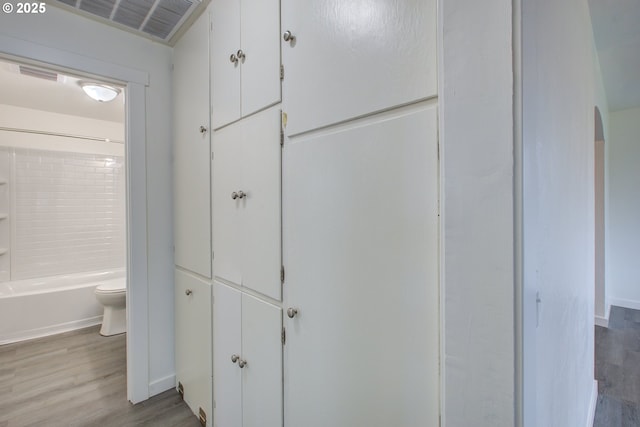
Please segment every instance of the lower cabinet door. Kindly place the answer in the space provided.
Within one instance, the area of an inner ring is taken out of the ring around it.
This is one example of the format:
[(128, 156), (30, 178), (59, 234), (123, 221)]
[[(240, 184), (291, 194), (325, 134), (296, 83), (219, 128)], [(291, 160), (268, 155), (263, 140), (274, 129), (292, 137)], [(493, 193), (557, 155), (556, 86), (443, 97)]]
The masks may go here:
[(218, 282), (214, 282), (214, 399), (216, 403), (215, 418), (215, 427), (242, 427), (242, 370), (238, 367), (241, 355), (241, 292)]
[(283, 427), (282, 348), (281, 336), (282, 326), (282, 309), (274, 305), (218, 282), (214, 282), (214, 377), (215, 427)]
[(282, 346), (281, 336), (282, 326), (282, 309), (276, 306), (243, 293), (242, 298), (242, 359), (246, 361), (243, 371), (242, 382), (243, 404), (242, 409), (243, 427), (281, 427), (283, 422), (283, 411)]
[(211, 331), (211, 285), (189, 274), (176, 269), (175, 274), (175, 302), (176, 378), (184, 388), (184, 399), (193, 412), (198, 416), (201, 408), (206, 414), (208, 427), (212, 425), (212, 377), (211, 356), (212, 352)]

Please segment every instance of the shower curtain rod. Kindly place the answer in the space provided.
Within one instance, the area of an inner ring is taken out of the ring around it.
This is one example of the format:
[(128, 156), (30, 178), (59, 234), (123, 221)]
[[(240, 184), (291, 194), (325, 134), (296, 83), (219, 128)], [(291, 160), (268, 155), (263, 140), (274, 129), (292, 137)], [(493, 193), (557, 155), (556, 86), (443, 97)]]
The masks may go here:
[(0, 131), (16, 132), (21, 133), (28, 133), (42, 135), (71, 138), (87, 140), (102, 142), (108, 142), (113, 143), (124, 144), (124, 141), (114, 140), (103, 138), (94, 137), (60, 133), (46, 131), (42, 131), (16, 128), (0, 127)]

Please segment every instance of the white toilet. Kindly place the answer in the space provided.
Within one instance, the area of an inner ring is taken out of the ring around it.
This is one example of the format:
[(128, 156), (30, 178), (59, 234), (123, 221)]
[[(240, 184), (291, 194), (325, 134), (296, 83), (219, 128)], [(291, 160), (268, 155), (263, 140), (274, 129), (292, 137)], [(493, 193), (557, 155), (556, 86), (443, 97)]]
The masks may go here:
[(124, 333), (126, 332), (126, 280), (124, 278), (105, 281), (96, 287), (95, 294), (97, 299), (104, 307), (103, 319), (100, 334), (104, 336), (109, 336)]

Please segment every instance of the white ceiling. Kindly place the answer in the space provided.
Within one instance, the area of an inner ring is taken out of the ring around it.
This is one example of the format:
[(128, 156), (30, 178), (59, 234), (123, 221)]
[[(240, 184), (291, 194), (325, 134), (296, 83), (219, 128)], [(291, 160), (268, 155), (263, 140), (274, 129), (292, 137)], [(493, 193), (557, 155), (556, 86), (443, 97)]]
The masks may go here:
[(640, 0), (589, 0), (595, 42), (598, 53), (610, 110), (613, 111), (636, 107), (640, 107)]
[[(0, 61), (0, 104), (6, 104), (21, 107), (95, 119), (124, 123), (124, 95), (122, 91), (113, 101), (106, 103), (98, 102), (88, 97), (77, 82), (81, 79), (66, 75), (59, 75), (57, 81), (52, 81), (20, 74), (18, 64)], [(29, 65), (30, 68), (38, 68)]]

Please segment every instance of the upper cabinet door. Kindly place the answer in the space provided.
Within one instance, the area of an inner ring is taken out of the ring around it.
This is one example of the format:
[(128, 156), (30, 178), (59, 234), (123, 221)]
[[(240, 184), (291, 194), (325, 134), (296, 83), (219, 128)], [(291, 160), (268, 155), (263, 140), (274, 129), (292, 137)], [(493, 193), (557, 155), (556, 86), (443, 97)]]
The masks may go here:
[(285, 72), (283, 84), (283, 109), (288, 115), (287, 133), (291, 135), (437, 95), (436, 54), (436, 0), (390, 0), (368, 1), (338, 0), (282, 0), (282, 32), (290, 31), (295, 38), (289, 42), (282, 41), (282, 55)]
[(175, 97), (174, 108), (175, 128), (173, 141), (174, 161), (174, 216), (175, 264), (206, 277), (211, 277), (210, 197), (210, 165), (209, 156), (210, 148), (209, 97), (207, 89), (209, 85), (209, 14), (203, 14), (176, 45), (173, 51)]
[(241, 61), (236, 56), (241, 47), (240, 0), (217, 0), (212, 2), (211, 78), (212, 118), (212, 125), (214, 129), (239, 119), (241, 115), (240, 85), (241, 77)]
[(242, 116), (248, 115), (280, 101), (281, 97), (280, 72), (280, 0), (242, 0), (241, 15), (241, 45), (245, 58), (242, 64)]

